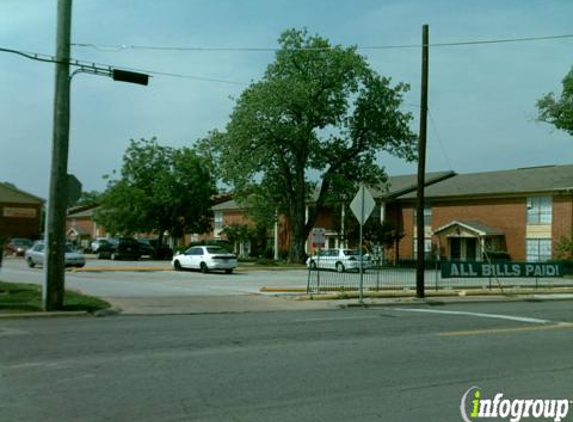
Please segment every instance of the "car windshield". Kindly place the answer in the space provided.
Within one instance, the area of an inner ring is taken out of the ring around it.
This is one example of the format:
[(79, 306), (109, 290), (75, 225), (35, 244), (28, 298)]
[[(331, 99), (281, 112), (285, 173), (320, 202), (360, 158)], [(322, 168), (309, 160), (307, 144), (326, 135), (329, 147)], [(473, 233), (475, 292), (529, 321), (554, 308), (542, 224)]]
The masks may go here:
[(12, 243), (17, 246), (31, 246), (32, 244), (32, 242), (30, 240), (26, 239), (13, 239)]
[(360, 255), (360, 251), (358, 250), (346, 249), (343, 251), (344, 255), (351, 256), (358, 256)]
[(226, 254), (230, 253), (230, 252), (223, 248), (219, 247), (207, 247), (207, 252), (211, 254)]

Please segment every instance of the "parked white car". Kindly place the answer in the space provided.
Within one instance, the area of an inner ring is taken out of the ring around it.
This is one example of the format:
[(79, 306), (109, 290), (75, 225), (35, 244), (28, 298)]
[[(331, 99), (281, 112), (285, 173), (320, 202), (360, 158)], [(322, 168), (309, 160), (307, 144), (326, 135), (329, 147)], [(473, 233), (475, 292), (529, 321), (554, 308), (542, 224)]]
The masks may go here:
[[(34, 267), (37, 265), (44, 266), (45, 254), (45, 246), (44, 242), (36, 242), (32, 247), (25, 252), (25, 259), (27, 263), (30, 267)], [(73, 250), (69, 245), (66, 245), (65, 254), (65, 266), (81, 268), (85, 265), (85, 258), (82, 254), (78, 252)]]
[(237, 259), (236, 255), (229, 252), (225, 249), (219, 246), (208, 246), (195, 246), (188, 249), (183, 253), (177, 254), (172, 258), (172, 266), (177, 271), (184, 269), (196, 269), (200, 270), (204, 273), (214, 270), (223, 270), (228, 274), (232, 273), (237, 266)]
[[(329, 249), (321, 250), (316, 254), (309, 257), (306, 262), (308, 268), (313, 269), (331, 269), (341, 273), (350, 270), (354, 270), (359, 271), (360, 267), (360, 250), (355, 249), (334, 248), (336, 249)], [(363, 269), (367, 269), (370, 268), (370, 259), (368, 254), (363, 254)]]

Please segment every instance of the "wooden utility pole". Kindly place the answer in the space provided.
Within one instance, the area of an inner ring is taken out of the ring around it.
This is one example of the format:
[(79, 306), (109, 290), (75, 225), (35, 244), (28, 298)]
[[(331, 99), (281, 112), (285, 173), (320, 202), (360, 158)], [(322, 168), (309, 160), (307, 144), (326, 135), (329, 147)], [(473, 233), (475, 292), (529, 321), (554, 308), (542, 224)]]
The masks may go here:
[(417, 252), (416, 291), (417, 298), (425, 298), (424, 286), (425, 266), (425, 236), (424, 213), (425, 164), (426, 156), (427, 121), (428, 99), (429, 45), (428, 25), (423, 25), (422, 32), (422, 55), (421, 78), (421, 93), (420, 124), (418, 150), (417, 199), (416, 214)]
[(64, 262), (66, 241), (65, 237), (66, 217), (68, 198), (68, 177), (67, 173), (69, 137), (70, 105), (70, 63), (71, 19), (72, 0), (58, 0), (57, 11), (57, 33), (54, 111), (50, 185), (45, 232), (46, 243), (45, 270), (45, 281), (43, 291), (43, 303), (46, 311), (58, 310), (63, 308), (64, 293)]

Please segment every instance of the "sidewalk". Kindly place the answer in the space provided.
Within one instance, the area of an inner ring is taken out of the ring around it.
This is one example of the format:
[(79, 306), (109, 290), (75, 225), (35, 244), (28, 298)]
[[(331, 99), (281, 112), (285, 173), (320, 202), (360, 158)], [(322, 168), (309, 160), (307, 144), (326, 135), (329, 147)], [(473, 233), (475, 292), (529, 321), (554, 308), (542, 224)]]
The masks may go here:
[[(529, 301), (538, 301), (573, 300), (573, 289), (559, 289), (531, 291), (526, 293), (514, 290), (504, 295), (499, 292), (455, 291), (427, 292), (427, 297), (422, 299), (417, 298), (409, 291), (380, 292), (378, 296), (365, 294), (362, 302), (358, 299), (358, 292), (344, 292), (315, 295), (308, 295), (298, 292), (287, 292), (288, 289), (261, 289), (266, 293), (222, 296), (213, 296), (121, 297), (103, 297), (113, 306), (109, 309), (96, 312), (94, 316), (137, 315), (159, 316), (164, 315), (181, 315), (222, 314), (281, 311), (295, 311), (400, 306), (445, 305), (496, 302), (494, 303)], [(87, 312), (18, 312), (0, 311), (0, 320), (15, 318), (71, 317), (90, 316)]]
[(190, 314), (234, 313), (297, 310), (336, 309), (341, 307), (335, 300), (327, 301), (296, 300), (296, 297), (282, 296), (273, 296), (253, 294), (251, 295), (217, 296), (189, 296), (167, 297), (124, 297), (118, 298), (108, 297), (104, 299), (112, 304), (112, 309), (123, 315), (157, 315)]
[(364, 307), (434, 305), (460, 304), (492, 302), (546, 301), (553, 300), (573, 300), (573, 293), (559, 293), (553, 294), (542, 293), (522, 295), (442, 295), (434, 295), (421, 299), (414, 297), (365, 297), (362, 303), (357, 297), (337, 298), (333, 295), (310, 296), (302, 295), (263, 295), (213, 296), (161, 297), (104, 298), (112, 304), (114, 312), (124, 315), (153, 315), (233, 313), (256, 312), (338, 309), (354, 307)]

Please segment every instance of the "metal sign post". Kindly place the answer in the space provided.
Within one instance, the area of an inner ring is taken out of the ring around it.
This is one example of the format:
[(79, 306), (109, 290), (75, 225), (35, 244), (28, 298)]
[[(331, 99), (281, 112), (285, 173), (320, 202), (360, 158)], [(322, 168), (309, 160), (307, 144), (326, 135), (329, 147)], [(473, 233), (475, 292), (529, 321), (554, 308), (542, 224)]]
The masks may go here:
[(375, 206), (375, 202), (369, 190), (363, 185), (361, 185), (358, 192), (350, 205), (350, 207), (359, 222), (359, 248), (360, 268), (359, 295), (359, 302), (363, 304), (363, 250), (362, 246), (363, 242), (363, 225), (371, 214)]

